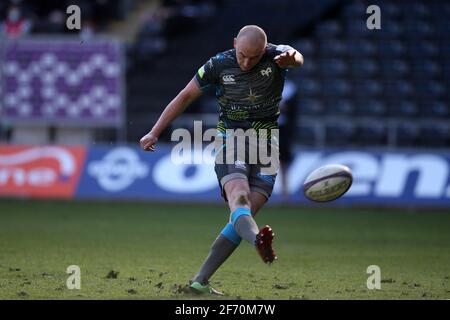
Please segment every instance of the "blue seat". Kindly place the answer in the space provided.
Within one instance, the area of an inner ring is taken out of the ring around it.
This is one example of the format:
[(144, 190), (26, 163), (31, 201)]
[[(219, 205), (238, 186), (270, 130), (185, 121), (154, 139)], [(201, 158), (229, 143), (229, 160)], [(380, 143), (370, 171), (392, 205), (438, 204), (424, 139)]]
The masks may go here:
[(355, 114), (359, 116), (378, 117), (384, 116), (386, 112), (386, 108), (385, 104), (381, 101), (377, 99), (369, 99), (371, 100), (365, 99), (359, 99), (355, 104)]
[(351, 91), (351, 87), (347, 81), (342, 79), (325, 79), (327, 80), (323, 80), (321, 94), (326, 97), (342, 97), (348, 95)]
[(351, 57), (362, 57), (366, 58), (371, 56), (375, 54), (376, 52), (376, 47), (373, 42), (365, 39), (350, 39), (342, 42), (345, 44), (346, 50), (346, 54)]
[(315, 129), (313, 125), (301, 125), (297, 127), (295, 137), (296, 135), (296, 141), (301, 144), (304, 145), (315, 145), (317, 141), (316, 133)]
[(340, 35), (342, 31), (342, 27), (341, 26), (337, 21), (329, 20), (330, 21), (319, 22), (319, 23), (316, 28), (314, 33), (320, 38), (325, 38), (336, 37)]
[(346, 99), (332, 99), (330, 100), (326, 100), (324, 104), (325, 106), (326, 114), (329, 115), (350, 116), (353, 114), (354, 110), (354, 106), (352, 102), (350, 100)]
[(338, 77), (343, 75), (347, 73), (347, 64), (341, 59), (333, 58), (335, 59), (323, 59), (318, 62), (320, 75), (324, 77)]
[(441, 97), (446, 93), (446, 89), (444, 85), (440, 82), (435, 80), (420, 80), (415, 82), (414, 87), (414, 95), (417, 97), (423, 98), (436, 99)]
[(403, 57), (403, 56), (406, 52), (406, 48), (403, 42), (399, 40), (393, 39), (383, 39), (377, 41), (378, 54), (384, 58), (399, 57)]
[(363, 146), (372, 145), (379, 145), (386, 144), (387, 140), (387, 130), (384, 124), (377, 122), (369, 122), (359, 125), (357, 128), (355, 136), (355, 140), (356, 144)]
[(380, 60), (379, 67), (380, 72), (380, 76), (383, 78), (399, 78), (403, 77), (408, 73), (409, 69), (408, 65), (404, 60), (400, 59), (382, 59), (384, 60)]
[(321, 40), (319, 43), (319, 52), (320, 56), (325, 57), (335, 58), (340, 56), (344, 54), (345, 52), (345, 47), (341, 41), (334, 39), (328, 39), (326, 40)]
[(355, 79), (352, 84), (352, 94), (356, 97), (363, 97), (367, 98), (377, 96), (382, 93), (382, 88), (380, 84), (377, 80), (365, 79), (357, 80)]
[(419, 138), (419, 142), (422, 146), (431, 147), (447, 147), (450, 143), (450, 131), (448, 126), (441, 125), (435, 124), (428, 125), (421, 126)]
[(389, 80), (384, 82), (383, 87), (383, 95), (387, 97), (397, 98), (401, 97), (405, 98), (409, 96), (410, 96), (413, 91), (412, 87), (407, 81), (399, 80)]
[(444, 119), (450, 115), (450, 111), (449, 104), (443, 101), (429, 100), (424, 100), (426, 101), (421, 101), (419, 104), (419, 111), (421, 116), (429, 118)]
[(396, 135), (396, 144), (399, 146), (412, 146), (416, 145), (418, 137), (419, 137), (419, 130), (416, 125), (406, 124), (401, 124), (395, 129)]
[(415, 57), (422, 59), (426, 58), (425, 57), (429, 58), (436, 57), (439, 53), (439, 48), (434, 42), (425, 40), (417, 41), (417, 38), (415, 38), (409, 42), (407, 46), (408, 48), (408, 54), (409, 56), (414, 58)]
[(392, 117), (406, 118), (411, 117), (415, 117), (418, 113), (418, 108), (416, 104), (410, 101), (406, 100), (393, 100), (388, 102), (387, 106), (387, 114)]
[(374, 60), (370, 59), (355, 59), (350, 61), (350, 72), (351, 76), (356, 77), (360, 77), (365, 78), (374, 76), (379, 70), (379, 68), (377, 64)]
[(321, 101), (317, 99), (307, 99), (301, 98), (297, 104), (298, 112), (301, 115), (311, 115), (315, 116), (320, 115), (322, 114), (324, 109), (323, 105)]
[(353, 140), (355, 133), (355, 128), (349, 123), (344, 122), (342, 123), (338, 123), (330, 124), (326, 126), (326, 144), (332, 146), (345, 146), (351, 144)]
[(316, 96), (319, 94), (320, 90), (320, 82), (311, 78), (305, 78), (298, 81), (301, 96), (305, 97), (309, 97)]
[(426, 60), (420, 59), (412, 62), (412, 68), (413, 76), (417, 78), (421, 78), (426, 77), (428, 78), (435, 77), (441, 72), (440, 67), (438, 63), (432, 60)]

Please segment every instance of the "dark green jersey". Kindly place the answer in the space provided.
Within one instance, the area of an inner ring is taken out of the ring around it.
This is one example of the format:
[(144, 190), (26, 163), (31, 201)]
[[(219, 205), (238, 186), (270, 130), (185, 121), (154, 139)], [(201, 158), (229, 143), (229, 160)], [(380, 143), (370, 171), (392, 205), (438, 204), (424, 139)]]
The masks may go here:
[(249, 71), (242, 71), (238, 65), (235, 48), (221, 53), (213, 57), (199, 69), (195, 77), (202, 91), (209, 87), (214, 87), (220, 108), (218, 129), (241, 128), (245, 129), (252, 128), (258, 129), (263, 128), (269, 129), (277, 128), (277, 120), (279, 113), (279, 105), (282, 95), (287, 69), (280, 68), (273, 60), (276, 55), (292, 49), (291, 46), (267, 44), (265, 53), (258, 64)]

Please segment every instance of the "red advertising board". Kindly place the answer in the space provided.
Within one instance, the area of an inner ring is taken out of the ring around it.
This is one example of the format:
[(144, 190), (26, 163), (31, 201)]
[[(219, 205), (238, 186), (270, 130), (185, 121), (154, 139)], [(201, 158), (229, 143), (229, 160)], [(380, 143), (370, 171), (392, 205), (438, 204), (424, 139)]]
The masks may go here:
[(45, 198), (73, 198), (84, 164), (86, 153), (85, 147), (49, 146), (20, 146), (0, 145), (0, 196), (28, 197)]

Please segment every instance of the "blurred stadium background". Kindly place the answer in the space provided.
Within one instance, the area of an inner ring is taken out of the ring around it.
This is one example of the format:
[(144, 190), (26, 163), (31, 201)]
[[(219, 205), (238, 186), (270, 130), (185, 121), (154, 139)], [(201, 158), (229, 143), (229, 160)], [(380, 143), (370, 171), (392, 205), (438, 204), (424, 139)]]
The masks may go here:
[[(317, 240), (314, 235), (302, 239), (302, 232), (308, 232), (308, 223), (320, 229), (319, 221), (332, 221), (348, 232), (349, 244), (364, 238), (369, 246), (381, 240), (380, 252), (386, 252), (399, 236), (404, 247), (396, 247), (400, 256), (412, 248), (417, 248), (405, 261), (414, 262), (434, 260), (433, 279), (427, 290), (412, 294), (408, 297), (448, 297), (449, 237), (450, 221), (446, 214), (435, 213), (434, 209), (450, 210), (450, 10), (450, 2), (443, 0), (379, 0), (375, 1), (355, 0), (214, 0), (135, 0), (57, 1), (6, 0), (0, 2), (0, 233), (4, 247), (0, 254), (0, 271), (4, 297), (14, 297), (25, 289), (17, 288), (10, 272), (14, 265), (28, 261), (20, 253), (44, 244), (34, 242), (40, 230), (57, 243), (65, 233), (55, 235), (52, 230), (65, 230), (74, 237), (77, 231), (61, 228), (80, 212), (91, 214), (94, 222), (112, 206), (109, 201), (125, 200), (118, 206), (132, 217), (134, 210), (155, 228), (165, 228), (169, 220), (159, 215), (160, 211), (176, 213), (188, 202), (190, 214), (212, 220), (204, 239), (198, 242), (199, 250), (193, 252), (195, 264), (179, 271), (180, 281), (194, 272), (226, 216), (213, 168), (207, 165), (175, 165), (170, 161), (171, 131), (177, 128), (187, 128), (193, 132), (194, 120), (202, 120), (204, 129), (215, 127), (219, 111), (213, 92), (209, 92), (187, 109), (162, 136), (156, 154), (143, 153), (138, 148), (138, 141), (151, 127), (167, 104), (211, 56), (231, 48), (233, 38), (244, 24), (256, 24), (264, 28), (271, 43), (292, 45), (305, 56), (305, 66), (289, 72), (280, 118), (286, 143), (285, 184), (279, 178), (267, 211), (269, 220), (290, 235), (292, 253), (299, 265), (326, 257), (296, 255), (296, 243), (301, 241), (305, 249)], [(322, 208), (317, 217), (308, 213), (319, 205), (308, 202), (302, 195), (302, 182), (308, 173), (326, 163), (346, 163), (354, 172), (354, 184), (346, 196)], [(125, 223), (116, 209), (114, 231), (125, 228), (116, 244), (126, 240), (140, 221), (133, 219)], [(73, 3), (81, 7), (81, 30), (68, 30), (66, 8)], [(377, 4), (381, 10), (381, 30), (369, 30), (366, 25), (368, 5)], [(370, 297), (351, 293), (341, 296), (333, 285), (328, 285), (329, 291), (308, 292), (308, 297)], [(410, 286), (421, 273), (425, 285), (430, 266), (425, 264), (413, 270), (411, 277), (403, 280)], [(331, 228), (324, 233), (339, 246), (340, 230)], [(380, 236), (366, 234), (372, 218), (380, 228)], [(419, 207), (428, 218), (395, 214), (415, 211)], [(409, 298), (400, 290), (376, 297)], [(298, 297), (294, 287), (274, 298)], [(396, 208), (375, 219), (379, 207)], [(35, 268), (52, 269), (36, 257)], [(151, 205), (156, 201), (176, 203), (168, 207)], [(145, 210), (156, 215), (150, 221), (140, 214)], [(130, 243), (141, 243), (153, 239), (136, 237)], [(421, 219), (413, 233), (407, 226)], [(221, 204), (214, 209), (221, 213), (211, 214), (210, 204)], [(37, 297), (52, 297), (35, 289)], [(343, 221), (337, 222), (335, 212), (342, 213)], [(23, 231), (21, 240), (14, 238), (18, 230)], [(306, 229), (288, 229), (296, 223)], [(147, 204), (137, 204), (129, 200), (145, 200)], [(364, 289), (365, 265), (360, 285)], [(29, 199), (53, 199), (44, 203)], [(100, 204), (86, 200), (108, 200)], [(180, 223), (178, 232), (189, 226)], [(52, 223), (40, 225), (41, 218)], [(170, 263), (161, 262), (161, 271)], [(54, 199), (68, 199), (61, 204)], [(356, 207), (369, 207), (366, 212)], [(92, 239), (97, 244), (106, 240)], [(284, 208), (289, 202), (294, 208)]]

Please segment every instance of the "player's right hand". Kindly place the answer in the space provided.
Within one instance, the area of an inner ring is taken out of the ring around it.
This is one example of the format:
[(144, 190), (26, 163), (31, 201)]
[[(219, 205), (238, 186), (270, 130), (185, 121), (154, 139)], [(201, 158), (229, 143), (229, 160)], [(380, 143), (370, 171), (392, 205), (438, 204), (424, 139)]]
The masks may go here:
[(154, 151), (155, 149), (155, 145), (158, 140), (158, 138), (151, 132), (149, 132), (140, 139), (140, 144), (141, 148), (145, 151)]

